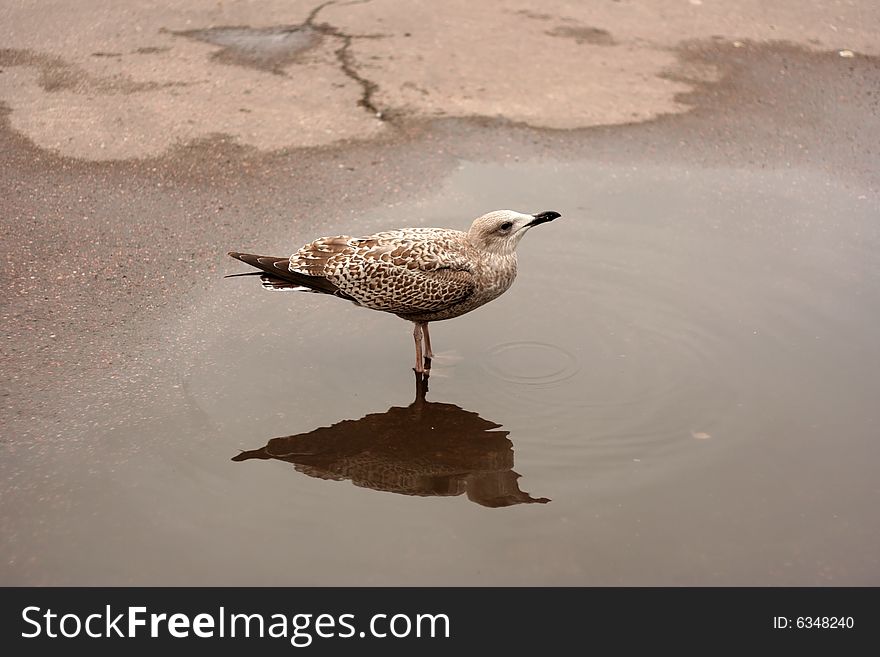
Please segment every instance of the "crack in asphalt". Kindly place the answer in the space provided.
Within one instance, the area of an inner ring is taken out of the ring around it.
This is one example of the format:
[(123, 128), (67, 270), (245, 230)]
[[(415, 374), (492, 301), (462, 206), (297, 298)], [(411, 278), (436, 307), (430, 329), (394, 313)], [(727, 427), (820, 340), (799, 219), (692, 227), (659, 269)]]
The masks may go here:
[(292, 77), (284, 70), (285, 66), (296, 61), (302, 53), (317, 46), (325, 36), (337, 40), (342, 44), (333, 51), (341, 72), (361, 88), (361, 96), (356, 104), (382, 122), (389, 118), (375, 103), (374, 96), (378, 90), (378, 84), (363, 75), (352, 52), (352, 45), (356, 39), (373, 39), (385, 36), (380, 34), (370, 35), (348, 34), (338, 27), (326, 21), (318, 22), (318, 15), (330, 5), (345, 6), (368, 3), (372, 0), (354, 0), (347, 2), (329, 0), (318, 5), (310, 11), (304, 22), (294, 25), (254, 28), (243, 26), (231, 26), (170, 32), (174, 34), (221, 46), (220, 50), (214, 53), (210, 58), (221, 63), (250, 67), (286, 77)]
[(358, 104), (381, 121), (387, 121), (385, 113), (374, 103), (374, 96), (378, 89), (377, 83), (365, 77), (359, 72), (356, 61), (351, 51), (351, 45), (355, 39), (379, 38), (383, 35), (351, 35), (344, 32), (337, 27), (327, 22), (317, 23), (317, 18), (321, 11), (331, 5), (343, 6), (368, 3), (372, 0), (353, 0), (349, 2), (339, 3), (335, 0), (330, 0), (313, 8), (302, 26), (310, 28), (323, 35), (334, 37), (342, 40), (342, 46), (334, 51), (342, 72), (361, 87), (362, 91)]

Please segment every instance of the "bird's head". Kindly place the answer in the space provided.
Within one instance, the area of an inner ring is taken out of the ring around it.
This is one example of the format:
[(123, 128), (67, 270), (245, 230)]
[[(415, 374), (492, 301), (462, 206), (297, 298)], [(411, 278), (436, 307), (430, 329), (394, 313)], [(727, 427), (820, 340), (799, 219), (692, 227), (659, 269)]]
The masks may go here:
[(468, 232), (468, 239), (475, 246), (481, 249), (502, 255), (510, 254), (514, 252), (520, 240), (531, 227), (550, 221), (561, 216), (557, 211), (546, 211), (534, 214), (524, 214), (509, 210), (499, 210), (482, 215), (475, 220)]

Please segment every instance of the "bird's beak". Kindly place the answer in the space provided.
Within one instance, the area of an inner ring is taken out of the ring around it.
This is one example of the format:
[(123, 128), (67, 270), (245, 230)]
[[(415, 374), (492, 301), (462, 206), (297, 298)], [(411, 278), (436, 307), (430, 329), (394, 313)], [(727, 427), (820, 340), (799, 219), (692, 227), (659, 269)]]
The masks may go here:
[(527, 225), (527, 227), (532, 227), (543, 223), (548, 222), (560, 217), (560, 213), (553, 211), (545, 211), (532, 215), (533, 219)]

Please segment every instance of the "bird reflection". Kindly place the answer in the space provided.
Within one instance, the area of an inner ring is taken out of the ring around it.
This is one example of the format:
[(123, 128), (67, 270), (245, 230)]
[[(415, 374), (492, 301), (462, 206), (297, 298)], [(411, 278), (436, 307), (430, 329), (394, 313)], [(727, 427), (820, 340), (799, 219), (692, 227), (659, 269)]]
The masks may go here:
[(452, 404), (425, 401), (428, 385), (427, 376), (416, 373), (416, 398), (408, 407), (392, 407), (385, 412), (370, 414), (356, 420), (346, 420), (302, 434), (270, 439), (266, 446), (236, 455), (232, 460), (273, 459), (289, 462), (300, 472), (313, 477), (338, 481), (349, 480), (357, 486), (411, 496), (453, 496), (466, 494), (468, 499), (483, 506), (495, 508), (527, 503), (548, 503), (548, 498), (533, 498), (518, 487), (519, 474), (513, 471), (514, 455), (512, 442), (507, 438), (508, 432), (496, 430), (501, 426)]

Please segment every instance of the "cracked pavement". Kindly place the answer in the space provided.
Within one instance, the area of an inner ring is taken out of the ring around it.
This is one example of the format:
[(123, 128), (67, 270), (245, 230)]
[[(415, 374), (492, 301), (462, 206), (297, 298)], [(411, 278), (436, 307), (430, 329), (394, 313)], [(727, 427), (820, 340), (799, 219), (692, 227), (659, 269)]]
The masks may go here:
[(848, 50), (863, 55), (880, 55), (880, 11), (869, 1), (839, 1), (806, 6), (796, 2), (669, 0), (548, 1), (537, 10), (521, 0), (478, 3), (461, 1), (396, 3), (386, 0), (323, 3), (277, 0), (260, 3), (259, 12), (246, 2), (133, 2), (122, 5), (106, 0), (85, 0), (75, 3), (6, 3), (0, 10), (0, 101), (10, 109), (10, 125), (41, 148), (86, 161), (157, 157), (175, 147), (221, 134), (242, 146), (265, 151), (320, 146), (387, 135), (400, 121), (453, 117), (486, 117), (543, 128), (568, 129), (639, 122), (691, 109), (682, 99), (698, 83), (718, 78), (714, 66), (683, 65), (678, 53), (685, 44), (703, 41), (731, 43), (786, 42), (816, 51)]

